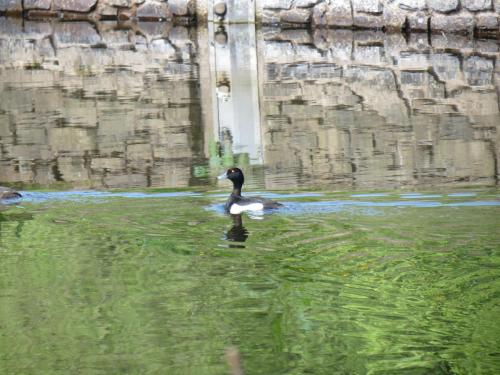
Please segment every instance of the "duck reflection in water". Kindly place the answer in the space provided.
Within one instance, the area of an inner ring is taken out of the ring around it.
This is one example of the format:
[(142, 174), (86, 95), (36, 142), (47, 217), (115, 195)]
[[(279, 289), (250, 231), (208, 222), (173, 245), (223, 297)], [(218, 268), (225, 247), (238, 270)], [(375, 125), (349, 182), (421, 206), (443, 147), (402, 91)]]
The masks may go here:
[(247, 229), (243, 225), (242, 218), (242, 214), (232, 214), (231, 217), (233, 221), (233, 225), (226, 233), (225, 238), (226, 240), (234, 243), (229, 245), (230, 248), (243, 248), (245, 247), (242, 243), (246, 241), (248, 237), (248, 233)]

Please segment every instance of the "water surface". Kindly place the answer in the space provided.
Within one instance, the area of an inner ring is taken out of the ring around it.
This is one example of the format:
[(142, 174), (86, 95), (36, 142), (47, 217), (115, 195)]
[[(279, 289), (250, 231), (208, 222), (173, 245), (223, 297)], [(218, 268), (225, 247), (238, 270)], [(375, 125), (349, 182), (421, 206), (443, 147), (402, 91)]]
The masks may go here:
[[(246, 374), (500, 374), (500, 263), (498, 167), (499, 113), (498, 44), (494, 41), (442, 35), (405, 35), (343, 30), (256, 30), (247, 24), (193, 29), (162, 23), (23, 22), (0, 17), (0, 183), (20, 188), (24, 198), (0, 206), (0, 374), (227, 374), (222, 355), (230, 345), (240, 349)], [(222, 211), (230, 185), (216, 182), (215, 176), (233, 164), (245, 169), (247, 194), (279, 200), (284, 206), (276, 212), (230, 217)]]
[(227, 372), (221, 357), (227, 346), (238, 345), (248, 374), (362, 373), (446, 374), (495, 373), (499, 370), (498, 308), (500, 256), (498, 195), (478, 190), (476, 197), (446, 197), (410, 202), (390, 193), (383, 197), (353, 197), (345, 193), (307, 196), (280, 195), (284, 210), (255, 219), (248, 217), (227, 217), (221, 210), (223, 199), (209, 194), (139, 197), (115, 194), (78, 195), (22, 202), (0, 213), (1, 354), (0, 367), (4, 373), (68, 374), (153, 373), (218, 374)]

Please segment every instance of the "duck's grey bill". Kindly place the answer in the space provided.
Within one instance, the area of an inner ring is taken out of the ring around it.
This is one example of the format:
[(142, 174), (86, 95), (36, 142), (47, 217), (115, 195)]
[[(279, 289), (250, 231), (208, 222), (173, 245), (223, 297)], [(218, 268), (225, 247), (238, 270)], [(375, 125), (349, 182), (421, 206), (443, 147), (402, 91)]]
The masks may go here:
[(227, 179), (227, 172), (226, 172), (222, 174), (217, 177), (218, 181), (219, 180)]

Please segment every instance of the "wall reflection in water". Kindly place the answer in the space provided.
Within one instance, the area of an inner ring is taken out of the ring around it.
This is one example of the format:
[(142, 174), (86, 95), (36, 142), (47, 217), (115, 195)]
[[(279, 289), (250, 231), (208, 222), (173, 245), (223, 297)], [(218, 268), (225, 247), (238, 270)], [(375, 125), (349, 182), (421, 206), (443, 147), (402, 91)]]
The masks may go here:
[(497, 184), (499, 159), (498, 152), (500, 119), (498, 97), (500, 79), (498, 46), (495, 40), (472, 40), (461, 36), (391, 35), (372, 32), (283, 30), (274, 29), (254, 30), (246, 24), (195, 30), (161, 23), (126, 26), (103, 22), (94, 27), (86, 23), (32, 23), (0, 18), (0, 182), (49, 185), (58, 181), (86, 187), (183, 187), (208, 184), (221, 169), (234, 163), (251, 170), (249, 186), (265, 188), (306, 188), (316, 186), (339, 188), (379, 188), (437, 184)]

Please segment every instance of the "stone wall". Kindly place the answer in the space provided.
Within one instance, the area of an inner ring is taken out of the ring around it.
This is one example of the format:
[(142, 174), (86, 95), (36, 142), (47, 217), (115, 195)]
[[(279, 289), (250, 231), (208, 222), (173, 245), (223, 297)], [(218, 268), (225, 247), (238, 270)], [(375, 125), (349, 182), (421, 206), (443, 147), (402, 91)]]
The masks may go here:
[(201, 126), (196, 39), (195, 31), (184, 27), (155, 22), (144, 22), (129, 28), (112, 21), (102, 22), (95, 26), (86, 22), (55, 23), (23, 21), (18, 19), (0, 17), (0, 181), (13, 183), (21, 181), (47, 185), (61, 181), (84, 187), (187, 186), (192, 179), (191, 165), (204, 155)]
[[(261, 136), (266, 187), (282, 188), (314, 186), (376, 188), (446, 184), (473, 184), (498, 185), (500, 130), (499, 94), (500, 90), (500, 55), (497, 41), (461, 35), (414, 33), (409, 35), (338, 29), (296, 29), (264, 28), (256, 34), (257, 47), (249, 42), (248, 48), (257, 48), (258, 78), (261, 120), (255, 124)], [(215, 143), (213, 108), (205, 102), (214, 98), (215, 81), (210, 82), (210, 40), (206, 29), (184, 27), (161, 22), (38, 22), (0, 17), (0, 183), (26, 182), (47, 185), (61, 180), (76, 186), (111, 187), (152, 186), (183, 187), (206, 182), (207, 171), (214, 174), (223, 168), (211, 158), (215, 155), (208, 146)], [(227, 27), (228, 44), (234, 43), (234, 33)], [(234, 71), (243, 71), (235, 64)]]
[(418, 31), (419, 32), (448, 32), (471, 33), (475, 30), (487, 35), (498, 36), (500, 5), (500, 0), (261, 0), (259, 13), (263, 24), (322, 27), (359, 28)]
[(132, 19), (142, 21), (169, 21), (173, 20), (185, 24), (195, 23), (196, 15), (196, 0), (190, 0), (0, 0), (0, 14), (13, 15), (21, 15), (31, 20), (54, 18), (68, 20), (118, 20), (122, 21)]
[(335, 30), (285, 30), (270, 28), (264, 30), (259, 44), (261, 78), (262, 129), (268, 188), (289, 187), (292, 180), (299, 186), (312, 179), (319, 185), (367, 187), (395, 187), (434, 184), (497, 184), (499, 169), (500, 116), (499, 107), (500, 77), (499, 48), (496, 40), (477, 40), (464, 36), (413, 34), (407, 40), (404, 35), (369, 31)]
[[(257, 23), (265, 25), (277, 25), (298, 27), (359, 28), (418, 31), (419, 32), (475, 33), (498, 38), (500, 6), (500, 0), (255, 0), (255, 11), (249, 12)], [(197, 19), (201, 22), (211, 19), (226, 21), (239, 10), (254, 6), (247, 0), (0, 0), (0, 14), (23, 15), (29, 19), (61, 18), (71, 20), (93, 20), (106, 19), (156, 21), (173, 20), (186, 24), (195, 24)], [(223, 2), (225, 6), (220, 7)]]

